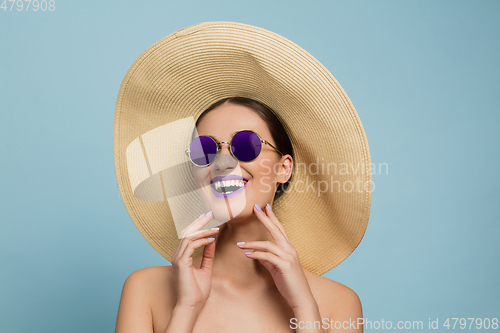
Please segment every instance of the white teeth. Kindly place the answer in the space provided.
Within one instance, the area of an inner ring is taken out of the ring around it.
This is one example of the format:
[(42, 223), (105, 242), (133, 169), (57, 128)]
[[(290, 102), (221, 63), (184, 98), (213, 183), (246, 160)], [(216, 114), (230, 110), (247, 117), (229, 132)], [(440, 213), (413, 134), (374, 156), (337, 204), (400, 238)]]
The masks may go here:
[(224, 187), (235, 186), (242, 187), (246, 184), (245, 183), (243, 180), (235, 179), (237, 180), (218, 181), (213, 184), (214, 187), (217, 191), (220, 187)]

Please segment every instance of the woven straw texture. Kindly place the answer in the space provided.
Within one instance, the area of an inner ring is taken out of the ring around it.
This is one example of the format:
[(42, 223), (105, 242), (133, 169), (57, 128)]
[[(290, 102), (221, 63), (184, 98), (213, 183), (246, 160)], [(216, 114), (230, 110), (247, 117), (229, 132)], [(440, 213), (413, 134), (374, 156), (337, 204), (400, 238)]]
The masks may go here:
[[(246, 24), (231, 22), (205, 22), (182, 29), (158, 41), (139, 56), (129, 69), (121, 85), (116, 104), (114, 124), (114, 155), (118, 186), (126, 208), (136, 226), (149, 243), (169, 261), (180, 243), (167, 198), (183, 182), (182, 175), (189, 171), (186, 157), (175, 178), (151, 166), (156, 154), (162, 155), (161, 148), (145, 148), (148, 133), (164, 125), (198, 116), (211, 104), (226, 97), (239, 96), (255, 99), (273, 109), (289, 134), (295, 153), (295, 167), (290, 190), (274, 202), (274, 209), (292, 244), (297, 250), (303, 267), (313, 273), (322, 275), (341, 262), (353, 252), (363, 237), (369, 217), (372, 185), (370, 154), (367, 139), (360, 120), (349, 98), (330, 72), (310, 54), (288, 39), (267, 30)], [(141, 181), (148, 177), (157, 180), (142, 192), (150, 194), (148, 199), (137, 194)], [(189, 197), (184, 197), (186, 210), (195, 217), (203, 207), (189, 207)], [(184, 137), (176, 143), (187, 150), (189, 143)], [(326, 191), (319, 193), (318, 184), (322, 184)], [(127, 148), (141, 155), (127, 154)], [(199, 255), (203, 249), (198, 249), (194, 255)]]

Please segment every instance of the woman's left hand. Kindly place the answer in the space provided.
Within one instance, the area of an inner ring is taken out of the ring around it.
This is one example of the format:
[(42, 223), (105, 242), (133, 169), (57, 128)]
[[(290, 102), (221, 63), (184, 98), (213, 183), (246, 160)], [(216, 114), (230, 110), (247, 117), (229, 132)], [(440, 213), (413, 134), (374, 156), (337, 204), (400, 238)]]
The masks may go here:
[(241, 249), (256, 250), (252, 252), (246, 252), (247, 256), (252, 259), (257, 259), (265, 267), (269, 270), (279, 291), (293, 309), (297, 309), (308, 305), (315, 301), (302, 267), (296, 250), (289, 241), (284, 229), (276, 217), (269, 205), (266, 206), (265, 211), (259, 210), (257, 204), (254, 208), (254, 212), (258, 218), (268, 230), (276, 243), (276, 244), (269, 241), (253, 241), (247, 242), (242, 245), (238, 245)]

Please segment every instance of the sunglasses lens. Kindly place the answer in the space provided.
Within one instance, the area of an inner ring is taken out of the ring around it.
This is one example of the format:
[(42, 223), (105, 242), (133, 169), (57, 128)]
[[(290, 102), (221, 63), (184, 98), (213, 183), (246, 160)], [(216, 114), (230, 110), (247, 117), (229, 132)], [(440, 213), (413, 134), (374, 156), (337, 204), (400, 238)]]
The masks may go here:
[(215, 159), (217, 152), (217, 145), (215, 141), (211, 138), (207, 136), (200, 136), (195, 138), (191, 144), (190, 149), (190, 158), (195, 165), (200, 166), (204, 166), (208, 165)]
[(260, 140), (256, 133), (249, 131), (243, 131), (236, 134), (233, 138), (231, 145), (231, 149), (233, 154), (238, 160), (246, 162), (255, 159), (259, 154), (261, 150), (262, 145)]

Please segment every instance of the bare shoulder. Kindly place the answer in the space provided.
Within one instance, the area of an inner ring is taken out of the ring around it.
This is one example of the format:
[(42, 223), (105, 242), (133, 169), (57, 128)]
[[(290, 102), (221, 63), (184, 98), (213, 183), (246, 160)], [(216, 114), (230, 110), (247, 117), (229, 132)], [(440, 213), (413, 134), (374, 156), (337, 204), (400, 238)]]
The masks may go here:
[(137, 288), (140, 289), (147, 299), (148, 303), (152, 304), (159, 301), (158, 295), (162, 295), (161, 301), (165, 301), (170, 296), (174, 296), (173, 289), (175, 278), (174, 272), (172, 266), (151, 266), (133, 272), (127, 279), (127, 280), (131, 279), (133, 284), (137, 285)]
[(319, 306), (322, 317), (343, 319), (352, 318), (362, 318), (362, 309), (361, 302), (355, 291), (341, 283), (316, 275), (305, 270), (306, 275), (313, 294)]
[(147, 282), (151, 283), (175, 278), (172, 266), (152, 266), (150, 267), (142, 268), (132, 273), (127, 279), (139, 280), (143, 282)]
[(128, 332), (149, 331), (153, 332), (153, 307), (158, 301), (158, 294), (168, 298), (171, 293), (168, 289), (174, 277), (173, 270), (170, 266), (152, 266), (135, 271), (128, 276), (124, 283), (121, 296), (117, 317), (116, 332)]

